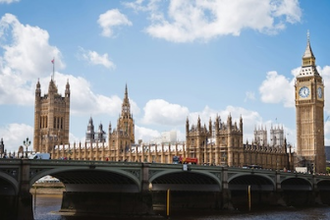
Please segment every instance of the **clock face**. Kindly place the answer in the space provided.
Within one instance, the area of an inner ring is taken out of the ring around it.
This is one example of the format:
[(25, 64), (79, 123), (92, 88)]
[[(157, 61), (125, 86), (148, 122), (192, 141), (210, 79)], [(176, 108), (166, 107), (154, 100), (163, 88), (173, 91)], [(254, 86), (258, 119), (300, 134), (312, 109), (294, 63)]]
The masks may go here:
[(305, 87), (301, 87), (299, 91), (299, 93), (300, 97), (305, 98), (309, 96), (310, 92), (308, 87), (304, 86)]
[(320, 87), (318, 87), (317, 92), (318, 97), (320, 98), (324, 97), (323, 96), (322, 88)]

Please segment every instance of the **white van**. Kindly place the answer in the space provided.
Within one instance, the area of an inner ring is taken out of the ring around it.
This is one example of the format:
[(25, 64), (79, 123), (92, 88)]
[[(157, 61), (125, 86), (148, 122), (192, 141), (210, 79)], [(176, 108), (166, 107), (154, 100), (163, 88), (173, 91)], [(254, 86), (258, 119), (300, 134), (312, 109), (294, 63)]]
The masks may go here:
[(50, 159), (50, 154), (48, 153), (34, 153), (36, 154), (29, 155), (29, 159), (46, 159), (46, 160)]

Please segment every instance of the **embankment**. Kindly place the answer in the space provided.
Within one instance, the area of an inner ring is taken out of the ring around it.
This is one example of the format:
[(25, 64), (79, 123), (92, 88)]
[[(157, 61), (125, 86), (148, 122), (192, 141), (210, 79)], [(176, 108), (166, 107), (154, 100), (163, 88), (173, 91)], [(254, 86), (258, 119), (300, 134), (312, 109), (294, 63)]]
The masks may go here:
[(49, 183), (34, 183), (30, 190), (30, 193), (33, 195), (37, 194), (38, 195), (62, 195), (65, 190), (65, 187), (63, 183), (59, 182), (53, 182)]

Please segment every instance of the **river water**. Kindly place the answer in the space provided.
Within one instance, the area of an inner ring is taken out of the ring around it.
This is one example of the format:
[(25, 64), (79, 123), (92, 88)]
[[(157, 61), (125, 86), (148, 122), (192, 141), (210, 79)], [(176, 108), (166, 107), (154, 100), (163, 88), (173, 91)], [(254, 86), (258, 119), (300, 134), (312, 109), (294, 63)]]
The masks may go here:
[[(208, 213), (203, 213), (191, 215), (187, 214), (184, 215), (170, 216), (170, 219), (175, 220), (222, 220), (262, 220), (266, 219), (273, 220), (281, 219), (298, 220), (330, 220), (330, 206), (321, 206), (323, 207), (299, 208), (290, 207), (288, 208), (281, 208), (269, 210), (253, 210), (247, 213), (238, 212), (224, 213), (226, 212)], [(118, 217), (84, 216), (74, 216), (73, 213), (66, 213), (66, 215), (59, 213), (62, 197), (59, 195), (39, 195), (33, 199), (35, 205), (33, 209), (35, 220), (79, 220), (96, 219), (100, 220), (111, 219), (111, 220), (118, 219)], [(119, 219), (124, 220), (133, 219), (138, 220), (142, 219), (145, 220), (166, 219), (165, 217), (161, 216), (151, 217), (121, 218)]]

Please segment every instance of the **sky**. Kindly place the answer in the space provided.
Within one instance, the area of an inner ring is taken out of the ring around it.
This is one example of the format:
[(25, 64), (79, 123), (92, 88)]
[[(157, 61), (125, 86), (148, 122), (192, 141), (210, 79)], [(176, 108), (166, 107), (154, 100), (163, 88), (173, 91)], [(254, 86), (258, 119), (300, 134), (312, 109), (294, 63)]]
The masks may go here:
[(115, 128), (120, 113), (126, 84), (135, 126), (135, 138), (147, 142), (161, 136), (162, 132), (176, 130), (179, 141), (185, 141), (185, 124), (188, 117), (190, 125), (195, 124), (200, 116), (202, 124), (208, 125), (209, 120), (215, 121), (217, 114), (225, 123), (229, 114), (238, 124), (240, 115), (243, 119), (243, 140), (252, 143), (255, 128), (283, 127), (288, 142), (295, 147), (296, 137), (294, 94), (295, 77), (301, 66), (309, 32), (311, 45), (319, 72), (323, 78), (325, 86), (325, 144), (330, 146), (330, 98), (329, 94), (330, 76), (330, 12), (330, 0), (288, 0), (130, 0), (115, 1), (93, 0), (59, 0), (55, 1), (29, 0), (0, 0), (0, 136), (3, 140), (7, 151), (16, 151), (26, 138), (33, 140), (34, 116), (34, 96), (37, 82), (40, 81), (42, 95), (47, 94), (53, 68), (51, 60), (55, 59), (55, 71), (54, 78), (60, 94), (64, 95), (66, 82), (70, 83), (71, 94), (70, 119), (70, 142), (84, 142), (89, 118), (92, 116), (96, 129), (101, 122), (106, 133), (110, 122)]

